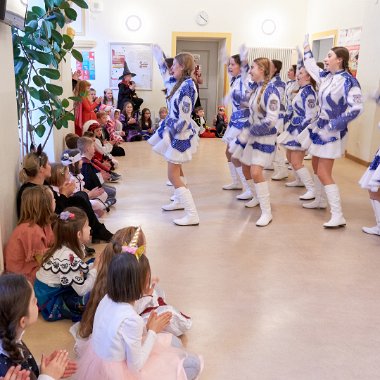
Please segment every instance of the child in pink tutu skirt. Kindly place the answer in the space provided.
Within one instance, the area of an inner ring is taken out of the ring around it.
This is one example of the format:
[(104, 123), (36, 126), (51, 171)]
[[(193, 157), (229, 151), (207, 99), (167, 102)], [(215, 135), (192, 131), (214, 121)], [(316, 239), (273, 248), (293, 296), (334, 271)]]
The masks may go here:
[(172, 335), (167, 333), (159, 334), (169, 324), (172, 314), (168, 312), (158, 315), (153, 311), (146, 325), (142, 318), (137, 313), (134, 307), (135, 302), (142, 297), (143, 289), (139, 258), (142, 251), (135, 247), (123, 246), (123, 250), (131, 254), (115, 255), (110, 264), (107, 279), (107, 293), (98, 306), (95, 316), (92, 336), (82, 347), (78, 364), (78, 369), (75, 379), (86, 380), (103, 380), (128, 379), (177, 380), (196, 379), (202, 370), (202, 361), (198, 356), (189, 354), (182, 349), (172, 346)]

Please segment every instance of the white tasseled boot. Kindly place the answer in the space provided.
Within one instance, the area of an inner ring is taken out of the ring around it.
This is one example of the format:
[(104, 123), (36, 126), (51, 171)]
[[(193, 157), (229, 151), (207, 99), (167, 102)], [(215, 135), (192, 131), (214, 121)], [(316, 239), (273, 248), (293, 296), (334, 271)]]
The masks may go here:
[(271, 207), (270, 202), (270, 196), (268, 184), (267, 182), (263, 182), (259, 183), (255, 183), (255, 190), (259, 201), (262, 214), (261, 215), (259, 219), (257, 220), (256, 225), (261, 227), (266, 226), (272, 221)]
[(285, 156), (285, 152), (283, 148), (277, 144), (276, 149), (275, 156), (273, 161), (274, 173), (271, 178), (273, 180), (280, 180), (284, 179), (288, 177), (288, 170), (287, 166), (285, 162), (286, 158)]
[(232, 179), (232, 183), (227, 185), (222, 186), (223, 190), (241, 190), (242, 188), (238, 174), (236, 170), (237, 169), (233, 163), (232, 162), (228, 162), (228, 165), (230, 173)]
[(245, 207), (250, 208), (257, 207), (255, 206), (259, 205), (259, 202), (255, 193), (255, 185), (253, 180), (248, 180), (247, 182), (250, 188), (252, 194), (252, 198), (249, 202), (245, 203)]
[(295, 171), (293, 167), (292, 167), (295, 178), (296, 179), (290, 182), (285, 183), (286, 186), (289, 187), (302, 187), (306, 186), (304, 184), (299, 177), (297, 171)]
[(374, 235), (380, 235), (380, 202), (376, 200), (370, 199), (374, 212), (377, 225), (373, 227), (362, 227), (363, 232)]
[(252, 193), (249, 185), (247, 181), (243, 172), (242, 167), (237, 167), (236, 170), (237, 173), (243, 186), (243, 193), (240, 194), (235, 197), (239, 200), (248, 200), (252, 198)]
[(317, 175), (314, 174), (314, 179), (315, 197), (314, 201), (307, 203), (302, 204), (303, 208), (313, 209), (320, 208), (318, 209), (323, 209), (327, 208), (327, 202), (326, 195), (324, 189), (324, 188)]
[(315, 189), (314, 182), (307, 168), (303, 167), (299, 169), (296, 172), (298, 176), (305, 186), (307, 190), (307, 192), (299, 197), (300, 200), (311, 200), (315, 198)]
[(330, 205), (331, 218), (328, 222), (323, 224), (324, 227), (329, 228), (341, 227), (346, 225), (346, 221), (343, 215), (342, 211), (340, 195), (338, 186), (335, 184), (332, 184), (324, 186), (329, 205)]
[(185, 215), (183, 218), (172, 220), (177, 225), (184, 226), (199, 225), (199, 217), (195, 205), (192, 195), (189, 189), (183, 187), (179, 187), (181, 188), (176, 189), (176, 195), (180, 201), (183, 205), (185, 210)]
[(161, 208), (165, 211), (184, 210), (184, 206), (180, 201), (178, 194), (178, 189), (175, 189), (173, 196), (171, 198), (172, 202), (169, 204), (161, 206), (163, 207)]

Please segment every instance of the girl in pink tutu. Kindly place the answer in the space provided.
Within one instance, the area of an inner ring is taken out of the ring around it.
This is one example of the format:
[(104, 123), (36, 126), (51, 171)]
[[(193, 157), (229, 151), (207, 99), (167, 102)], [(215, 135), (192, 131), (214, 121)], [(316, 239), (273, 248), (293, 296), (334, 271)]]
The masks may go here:
[(98, 306), (95, 316), (92, 336), (85, 346), (78, 363), (79, 369), (74, 379), (87, 380), (142, 379), (167, 380), (176, 379), (181, 380), (196, 379), (200, 373), (202, 365), (201, 360), (198, 356), (188, 354), (181, 348), (171, 346), (172, 334), (159, 334), (169, 324), (172, 314), (168, 312), (158, 315), (152, 312), (145, 329), (145, 323), (135, 310), (134, 305), (137, 300), (141, 298), (143, 291), (143, 285), (139, 260), (142, 250), (127, 245), (120, 248), (130, 254), (115, 255), (110, 264), (107, 279), (107, 293)]

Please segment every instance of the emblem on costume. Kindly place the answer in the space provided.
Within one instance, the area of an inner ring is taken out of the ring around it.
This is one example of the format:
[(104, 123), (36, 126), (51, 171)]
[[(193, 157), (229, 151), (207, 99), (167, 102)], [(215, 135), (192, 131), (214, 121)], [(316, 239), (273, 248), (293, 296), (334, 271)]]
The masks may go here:
[(308, 99), (308, 100), (307, 104), (309, 108), (314, 108), (316, 104), (315, 100), (313, 99)]
[(182, 110), (184, 113), (188, 113), (190, 112), (190, 108), (191, 104), (189, 102), (185, 101), (183, 101)]
[(361, 104), (362, 102), (362, 98), (361, 94), (356, 94), (358, 95), (353, 95), (353, 102), (357, 104)]
[(275, 111), (278, 107), (278, 100), (274, 99), (272, 99), (271, 101), (270, 99), (269, 108), (271, 111)]

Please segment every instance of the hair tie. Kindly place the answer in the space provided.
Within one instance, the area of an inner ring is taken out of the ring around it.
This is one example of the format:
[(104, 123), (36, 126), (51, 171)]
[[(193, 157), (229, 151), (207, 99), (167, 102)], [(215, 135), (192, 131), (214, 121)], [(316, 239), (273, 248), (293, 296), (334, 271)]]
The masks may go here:
[(60, 220), (65, 221), (70, 220), (74, 220), (75, 218), (75, 214), (68, 211), (64, 211), (60, 213), (59, 218)]

